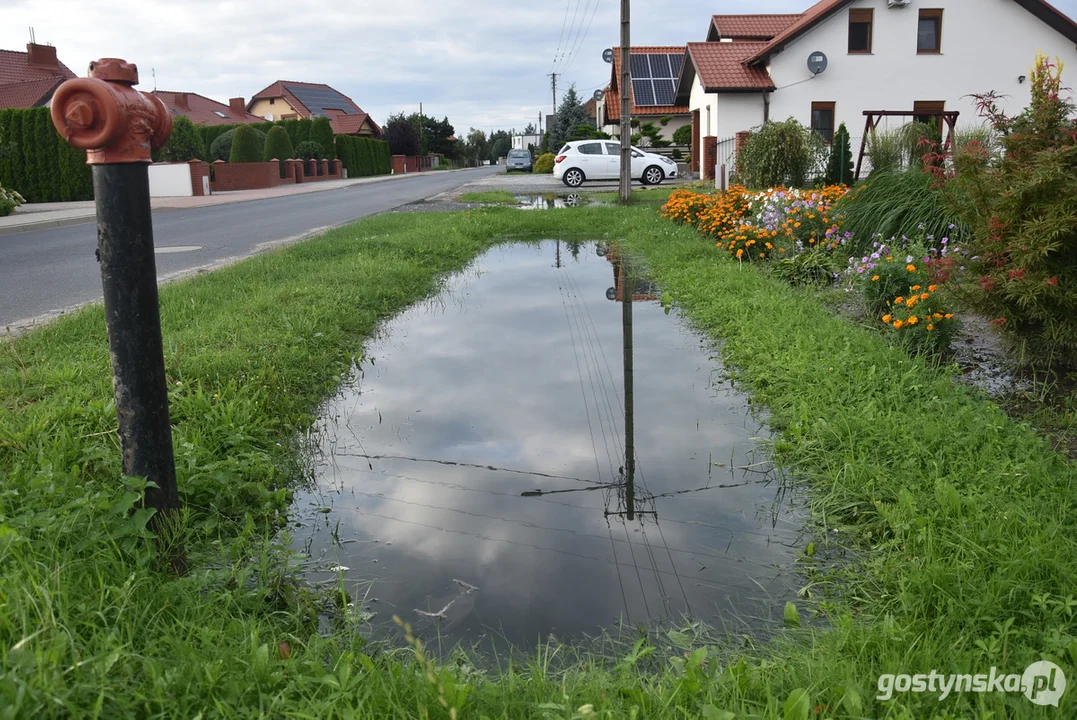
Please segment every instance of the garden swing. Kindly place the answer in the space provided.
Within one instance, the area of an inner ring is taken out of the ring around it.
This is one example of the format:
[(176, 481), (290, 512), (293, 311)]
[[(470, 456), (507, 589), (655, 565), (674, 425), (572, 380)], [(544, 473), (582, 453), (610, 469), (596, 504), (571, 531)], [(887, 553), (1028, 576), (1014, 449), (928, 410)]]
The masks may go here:
[(927, 117), (939, 118), (946, 125), (947, 131), (941, 152), (944, 156), (949, 154), (951, 150), (959, 111), (950, 111), (922, 109), (920, 110), (902, 111), (884, 110), (876, 111), (870, 110), (862, 112), (866, 119), (864, 134), (861, 139), (858, 159), (854, 176), (854, 181), (859, 181), (869, 138), (876, 130), (883, 118), (890, 117), (911, 117), (915, 119)]

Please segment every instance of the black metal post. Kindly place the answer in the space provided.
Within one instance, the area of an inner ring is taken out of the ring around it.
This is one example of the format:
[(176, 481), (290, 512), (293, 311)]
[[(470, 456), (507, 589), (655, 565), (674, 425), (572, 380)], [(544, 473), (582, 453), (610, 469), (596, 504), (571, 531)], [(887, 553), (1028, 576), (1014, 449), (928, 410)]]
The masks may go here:
[(136, 162), (92, 165), (98, 227), (98, 247), (111, 358), (114, 377), (113, 381), (125, 475), (143, 477), (156, 485), (145, 490), (145, 506), (158, 510), (154, 524), (158, 529), (169, 514), (180, 507), (177, 485), (169, 413), (154, 250), (147, 163)]

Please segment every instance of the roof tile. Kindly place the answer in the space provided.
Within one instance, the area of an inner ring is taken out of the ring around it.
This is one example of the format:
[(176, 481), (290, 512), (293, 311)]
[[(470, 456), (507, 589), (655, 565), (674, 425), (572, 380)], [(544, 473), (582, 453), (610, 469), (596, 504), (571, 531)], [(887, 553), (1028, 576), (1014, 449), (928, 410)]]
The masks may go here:
[[(169, 109), (175, 115), (181, 115), (186, 117), (196, 124), (210, 126), (236, 124), (249, 124), (265, 122), (265, 119), (247, 112), (240, 114), (234, 112), (229, 105), (221, 103), (196, 93), (189, 92), (185, 93), (161, 90), (153, 92)], [(183, 107), (182, 95), (186, 95), (186, 107)], [(222, 113), (224, 118), (217, 114)]]
[(726, 14), (712, 16), (712, 24), (719, 38), (738, 40), (770, 40), (784, 31), (791, 25), (801, 18), (800, 14)]
[(707, 92), (754, 90), (773, 90), (775, 86), (766, 69), (745, 65), (746, 59), (758, 53), (767, 44), (762, 42), (696, 42), (687, 44), (688, 52), (701, 84)]

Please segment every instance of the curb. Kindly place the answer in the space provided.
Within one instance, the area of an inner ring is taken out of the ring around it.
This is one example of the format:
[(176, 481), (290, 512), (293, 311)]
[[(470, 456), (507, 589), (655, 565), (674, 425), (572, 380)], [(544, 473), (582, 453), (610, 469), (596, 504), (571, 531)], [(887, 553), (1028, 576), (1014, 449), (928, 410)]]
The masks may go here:
[(96, 221), (96, 213), (84, 216), (54, 220), (46, 220), (34, 222), (28, 222), (23, 224), (0, 227), (0, 236), (10, 235), (47, 229), (59, 228), (81, 224), (92, 223)]

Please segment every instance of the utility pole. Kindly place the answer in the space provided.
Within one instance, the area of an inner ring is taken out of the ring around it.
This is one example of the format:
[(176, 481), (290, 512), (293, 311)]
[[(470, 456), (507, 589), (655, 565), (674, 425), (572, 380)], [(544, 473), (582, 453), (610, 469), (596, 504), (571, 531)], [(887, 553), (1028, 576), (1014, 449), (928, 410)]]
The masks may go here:
[(553, 109), (553, 114), (556, 115), (557, 111), (557, 83), (558, 73), (549, 73), (552, 80), (552, 87)]
[(635, 513), (635, 492), (634, 481), (635, 463), (634, 440), (633, 333), (632, 313), (633, 307), (634, 281), (631, 268), (626, 257), (622, 254), (620, 261), (620, 270), (622, 274), (622, 321), (623, 343), (624, 395), (624, 418), (625, 444), (624, 473), (626, 488), (627, 519), (633, 520)]
[(620, 185), (620, 198), (622, 202), (628, 202), (631, 197), (631, 118), (632, 94), (630, 56), (630, 0), (621, 0), (621, 76), (620, 80), (621, 100), (620, 132), (621, 150)]
[(422, 150), (423, 130), (423, 121), (424, 117), (423, 110), (423, 104), (424, 103), (420, 102), (420, 125), (419, 129), (420, 139), (420, 150)]

